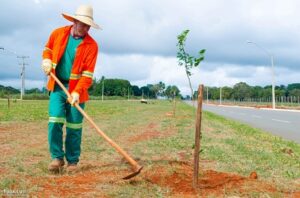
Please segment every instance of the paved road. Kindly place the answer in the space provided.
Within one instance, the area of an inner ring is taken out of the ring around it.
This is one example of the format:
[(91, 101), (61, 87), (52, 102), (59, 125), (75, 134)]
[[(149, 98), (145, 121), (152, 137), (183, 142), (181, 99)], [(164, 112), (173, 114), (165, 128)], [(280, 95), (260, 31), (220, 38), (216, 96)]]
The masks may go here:
[(286, 139), (294, 141), (300, 144), (300, 111), (273, 110), (269, 109), (265, 109), (247, 108), (232, 106), (223, 106), (209, 105), (203, 104), (203, 110), (208, 111), (236, 120), (240, 121), (240, 122), (248, 124), (253, 127), (262, 129), (271, 133), (282, 137)]

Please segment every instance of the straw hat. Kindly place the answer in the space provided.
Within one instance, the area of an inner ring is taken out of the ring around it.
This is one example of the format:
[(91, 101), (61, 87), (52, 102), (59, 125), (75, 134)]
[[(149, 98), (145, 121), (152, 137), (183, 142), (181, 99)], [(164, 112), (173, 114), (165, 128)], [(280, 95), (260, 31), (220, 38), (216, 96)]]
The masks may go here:
[(93, 17), (93, 8), (89, 5), (80, 5), (76, 11), (77, 12), (73, 15), (68, 14), (66, 13), (62, 13), (63, 17), (68, 20), (72, 22), (74, 22), (75, 19), (81, 22), (91, 26), (97, 29), (101, 29), (100, 26), (95, 23), (94, 24)]

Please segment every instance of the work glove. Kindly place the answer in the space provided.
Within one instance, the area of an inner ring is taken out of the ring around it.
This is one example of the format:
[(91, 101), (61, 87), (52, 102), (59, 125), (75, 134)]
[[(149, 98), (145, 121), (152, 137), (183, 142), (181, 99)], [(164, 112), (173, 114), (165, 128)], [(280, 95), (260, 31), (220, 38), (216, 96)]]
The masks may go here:
[(79, 102), (79, 94), (76, 92), (72, 92), (71, 95), (72, 99), (71, 97), (71, 102), (70, 102), (73, 107), (74, 105), (74, 104)]
[(52, 61), (49, 59), (43, 59), (42, 64), (42, 68), (45, 74), (48, 75), (50, 74), (52, 66)]

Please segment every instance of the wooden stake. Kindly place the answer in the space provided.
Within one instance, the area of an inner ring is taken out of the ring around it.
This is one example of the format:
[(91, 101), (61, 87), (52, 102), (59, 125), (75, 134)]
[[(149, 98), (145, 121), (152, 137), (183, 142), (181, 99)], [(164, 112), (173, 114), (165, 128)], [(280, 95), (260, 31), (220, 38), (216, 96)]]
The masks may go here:
[(193, 183), (193, 187), (197, 189), (198, 183), (199, 163), (200, 146), (201, 130), (201, 124), (202, 110), (203, 92), (203, 85), (199, 85), (198, 92), (198, 102), (196, 118), (195, 133), (195, 140), (194, 159), (194, 168)]
[(9, 94), (7, 98), (8, 100), (8, 109), (10, 109), (10, 96)]
[(176, 95), (174, 91), (174, 97), (173, 101), (174, 99), (173, 104), (173, 117), (175, 117), (176, 109)]

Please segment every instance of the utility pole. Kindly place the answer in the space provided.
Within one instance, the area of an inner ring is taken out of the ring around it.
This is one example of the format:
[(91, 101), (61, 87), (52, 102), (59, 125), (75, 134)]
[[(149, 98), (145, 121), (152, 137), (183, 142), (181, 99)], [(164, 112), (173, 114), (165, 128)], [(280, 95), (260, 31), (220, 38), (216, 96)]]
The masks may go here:
[(128, 102), (129, 100), (129, 86), (128, 88)]
[(220, 106), (222, 103), (222, 87), (220, 87)]
[(103, 102), (104, 94), (104, 83), (105, 79), (103, 75), (102, 80), (102, 100)]
[(256, 43), (252, 41), (247, 41), (247, 43), (252, 44), (253, 44), (258, 48), (265, 52), (270, 58), (271, 60), (271, 64), (272, 86), (272, 108), (275, 109), (276, 109), (276, 105), (275, 92), (275, 76), (274, 65), (274, 61), (273, 54), (272, 54), (267, 50), (261, 46)]
[(25, 58), (29, 58), (29, 56), (17, 56), (19, 55), (15, 52), (4, 48), (5, 47), (0, 47), (1, 50), (4, 50), (10, 52), (10, 53), (15, 55), (16, 56), (18, 57), (16, 58), (20, 58), (22, 59), (22, 63), (20, 64), (21, 66), (21, 91), (20, 89), (21, 94), (20, 98), (22, 101), (23, 97), (24, 93), (25, 95), (25, 65), (29, 65), (25, 63)]
[(208, 86), (207, 89), (207, 105), (209, 103), (208, 96)]
[(21, 95), (20, 99), (23, 100), (23, 96), (25, 95), (25, 65), (29, 65), (25, 63), (25, 58), (29, 58), (29, 56), (17, 56), (17, 58), (21, 58), (22, 59), (22, 63), (20, 63), (21, 67)]

